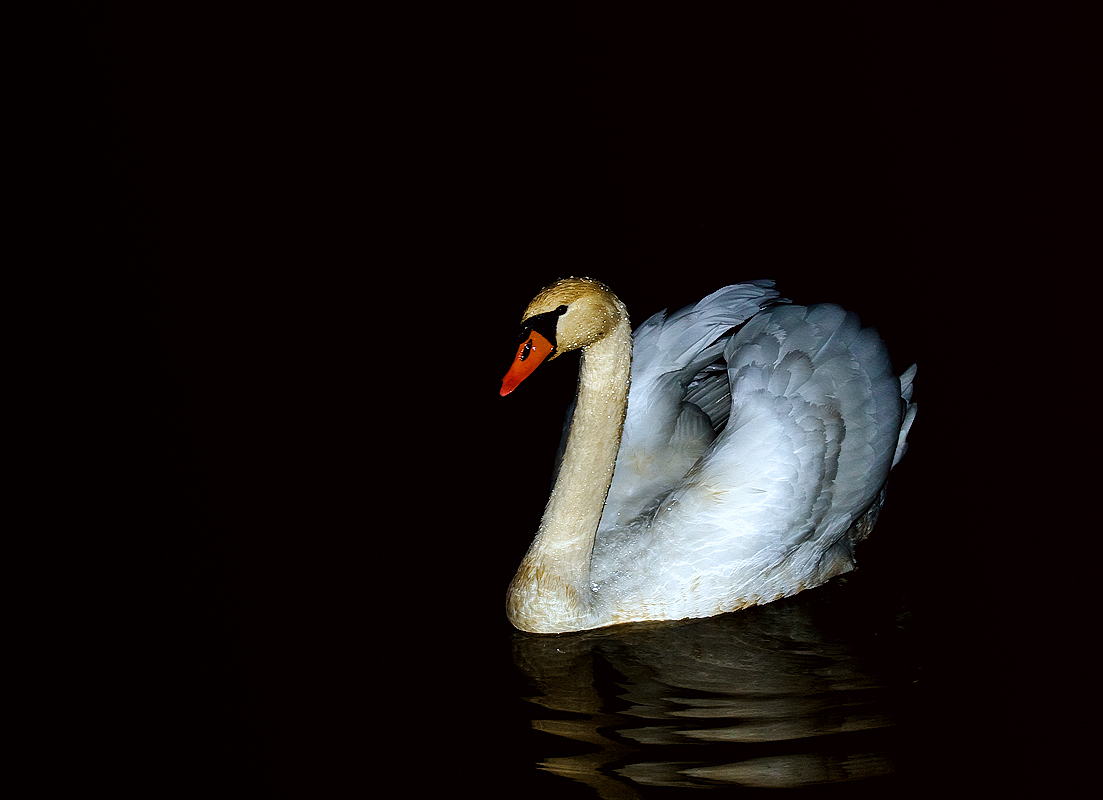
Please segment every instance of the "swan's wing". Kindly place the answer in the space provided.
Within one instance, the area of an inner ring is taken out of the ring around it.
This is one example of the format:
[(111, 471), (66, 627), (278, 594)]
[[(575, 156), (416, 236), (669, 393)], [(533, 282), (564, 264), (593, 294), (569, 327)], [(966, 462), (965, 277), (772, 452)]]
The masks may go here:
[(647, 319), (634, 331), (631, 386), (622, 441), (601, 527), (614, 526), (631, 519), (676, 485), (712, 442), (717, 428), (723, 424), (730, 401), (728, 382), (722, 368), (711, 369), (710, 365), (722, 357), (726, 334), (765, 307), (780, 300), (771, 280), (760, 280), (726, 286), (699, 301), (668, 316), (664, 310)]
[(894, 468), (907, 450), (907, 436), (913, 423), (917, 408), (915, 403), (911, 402), (914, 378), (917, 372), (917, 365), (913, 364), (900, 376), (901, 396), (906, 405), (902, 421), (892, 464)]
[(861, 328), (857, 316), (831, 304), (810, 307), (777, 306), (750, 319), (723, 347), (732, 400), (728, 424), (698, 462), (649, 516), (634, 521), (635, 537), (616, 543), (619, 550), (595, 548), (596, 582), (616, 586), (607, 593), (638, 605), (669, 604), (672, 617), (707, 615), (773, 599), (819, 583), (852, 567), (848, 529), (878, 496), (902, 441), (899, 435), (905, 404), (885, 347), (874, 330)]

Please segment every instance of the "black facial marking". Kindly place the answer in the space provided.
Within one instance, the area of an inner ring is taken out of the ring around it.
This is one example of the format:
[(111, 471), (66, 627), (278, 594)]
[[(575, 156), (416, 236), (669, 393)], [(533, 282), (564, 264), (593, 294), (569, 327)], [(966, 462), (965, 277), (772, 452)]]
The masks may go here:
[[(531, 332), (536, 332), (543, 336), (552, 346), (552, 355), (556, 349), (556, 327), (558, 318), (568, 311), (568, 306), (564, 304), (552, 311), (535, 315), (526, 319), (522, 324), (520, 340), (523, 341), (529, 338)], [(531, 347), (531, 341), (522, 356), (522, 361), (527, 357), (527, 352)]]

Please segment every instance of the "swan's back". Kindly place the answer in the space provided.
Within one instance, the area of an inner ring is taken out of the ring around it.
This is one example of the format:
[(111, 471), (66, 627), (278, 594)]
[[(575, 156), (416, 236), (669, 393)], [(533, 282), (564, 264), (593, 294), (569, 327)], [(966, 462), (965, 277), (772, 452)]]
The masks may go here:
[[(624, 444), (611, 489), (632, 483), (631, 471), (646, 451), (654, 459), (685, 465), (666, 472), (669, 485), (656, 489), (656, 470), (652, 464), (649, 500), (611, 491), (591, 559), (591, 583), (597, 603), (617, 621), (711, 615), (769, 601), (812, 587), (853, 568), (852, 531), (869, 530), (890, 468), (900, 456), (915, 407), (907, 405), (914, 368), (905, 374), (905, 391), (892, 370), (886, 347), (874, 330), (861, 327), (857, 316), (833, 304), (808, 307), (783, 305), (761, 311), (735, 333), (701, 345), (677, 380), (669, 381), (661, 425), (667, 445), (633, 449), (648, 424), (640, 403), (633, 417), (636, 387), (634, 377)], [(649, 397), (648, 406), (663, 403)]]
[(839, 446), (832, 480), (823, 482), (819, 503), (861, 512), (872, 502), (884, 484), (893, 461), (903, 410), (899, 380), (894, 375), (887, 349), (874, 328), (862, 328), (858, 316), (830, 303), (810, 307), (792, 306), (775, 309), (751, 320), (731, 341), (725, 352), (732, 391), (734, 424), (758, 412), (757, 403), (765, 396), (784, 396), (799, 419), (801, 414), (816, 421), (810, 443), (818, 444), (819, 424), (824, 424), (825, 453)]

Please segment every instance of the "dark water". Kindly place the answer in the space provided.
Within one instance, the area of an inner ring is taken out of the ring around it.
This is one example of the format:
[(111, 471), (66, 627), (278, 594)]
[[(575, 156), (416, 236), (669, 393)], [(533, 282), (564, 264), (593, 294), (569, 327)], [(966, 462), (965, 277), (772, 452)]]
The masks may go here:
[(779, 602), (733, 614), (692, 622), (645, 624), (560, 636), (513, 635), (512, 654), (521, 687), (513, 711), (529, 723), (524, 750), (538, 776), (516, 772), (522, 781), (578, 797), (627, 798), (670, 795), (674, 789), (757, 789), (798, 788), (814, 793), (845, 788), (848, 795), (904, 789), (921, 777), (923, 668), (906, 599), (872, 589), (853, 576)]

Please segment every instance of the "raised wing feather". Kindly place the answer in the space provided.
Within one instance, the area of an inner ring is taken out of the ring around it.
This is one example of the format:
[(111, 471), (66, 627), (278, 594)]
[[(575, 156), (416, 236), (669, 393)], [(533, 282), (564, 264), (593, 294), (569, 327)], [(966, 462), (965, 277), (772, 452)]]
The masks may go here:
[[(715, 439), (715, 430), (726, 417), (730, 396), (723, 370), (702, 371), (720, 358), (731, 331), (765, 307), (780, 300), (771, 280), (760, 280), (726, 286), (694, 304), (667, 316), (665, 310), (650, 317), (633, 334), (632, 382), (622, 441), (613, 481), (608, 494), (601, 527), (615, 527), (641, 514), (660, 496), (672, 489)], [(692, 393), (687, 391), (697, 377)]]
[[(776, 306), (759, 313), (721, 345), (731, 403), (726, 426), (675, 483), (634, 518), (600, 532), (592, 561), (592, 578), (610, 604), (633, 608), (663, 608), (673, 618), (708, 615), (767, 601), (818, 584), (853, 567), (848, 528), (875, 502), (907, 432), (900, 429), (906, 405), (883, 343), (872, 329), (862, 329), (857, 316), (834, 305)], [(908, 394), (913, 373), (905, 373)], [(704, 380), (716, 380), (715, 369)]]

